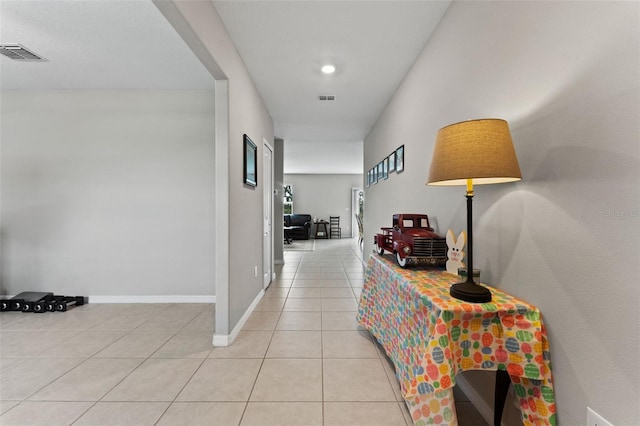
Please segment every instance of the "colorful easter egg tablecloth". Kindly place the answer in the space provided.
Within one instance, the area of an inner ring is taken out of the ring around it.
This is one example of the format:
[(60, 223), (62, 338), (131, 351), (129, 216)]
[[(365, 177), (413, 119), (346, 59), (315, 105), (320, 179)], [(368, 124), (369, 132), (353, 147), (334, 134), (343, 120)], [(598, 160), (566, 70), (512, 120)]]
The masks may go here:
[(548, 341), (540, 312), (536, 307), (491, 287), (492, 301), (488, 303), (468, 303), (449, 296), (449, 287), (461, 278), (441, 270), (422, 267), (409, 269), (398, 268), (390, 256), (372, 255), (369, 259), (357, 315), (358, 321), (376, 337), (394, 364), (403, 395), (415, 425), (457, 425), (453, 393), (456, 375), (463, 370), (507, 370), (517, 396), (524, 425), (556, 425), (556, 412)]

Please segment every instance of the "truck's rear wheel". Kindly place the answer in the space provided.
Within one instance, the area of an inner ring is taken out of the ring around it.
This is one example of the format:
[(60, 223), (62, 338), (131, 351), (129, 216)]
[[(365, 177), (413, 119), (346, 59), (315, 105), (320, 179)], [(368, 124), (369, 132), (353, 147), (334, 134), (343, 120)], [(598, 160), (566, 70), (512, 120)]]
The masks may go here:
[(396, 254), (396, 260), (399, 266), (403, 268), (406, 268), (408, 264), (407, 259), (408, 258), (401, 258), (400, 254), (397, 251)]
[(385, 250), (377, 244), (376, 243), (376, 248), (375, 248), (377, 253), (380, 255), (384, 255)]

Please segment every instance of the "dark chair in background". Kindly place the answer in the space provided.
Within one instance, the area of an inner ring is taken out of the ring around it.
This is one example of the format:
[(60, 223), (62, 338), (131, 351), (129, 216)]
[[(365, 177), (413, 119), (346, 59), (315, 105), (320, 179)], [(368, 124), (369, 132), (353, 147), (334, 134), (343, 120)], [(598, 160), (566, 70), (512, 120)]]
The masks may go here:
[(329, 220), (330, 228), (330, 236), (331, 238), (338, 237), (336, 238), (341, 238), (340, 217), (338, 216), (330, 216), (330, 222)]

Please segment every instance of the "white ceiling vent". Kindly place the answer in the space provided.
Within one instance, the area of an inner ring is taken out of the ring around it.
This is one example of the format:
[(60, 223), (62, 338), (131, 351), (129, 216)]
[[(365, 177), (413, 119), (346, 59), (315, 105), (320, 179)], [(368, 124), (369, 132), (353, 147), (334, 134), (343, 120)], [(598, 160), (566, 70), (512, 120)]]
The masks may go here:
[(333, 101), (335, 100), (335, 96), (333, 95), (321, 95), (320, 97), (319, 95), (319, 100), (322, 101)]
[(46, 61), (46, 59), (38, 55), (21, 45), (17, 44), (4, 44), (0, 46), (0, 54), (15, 60), (24, 61)]

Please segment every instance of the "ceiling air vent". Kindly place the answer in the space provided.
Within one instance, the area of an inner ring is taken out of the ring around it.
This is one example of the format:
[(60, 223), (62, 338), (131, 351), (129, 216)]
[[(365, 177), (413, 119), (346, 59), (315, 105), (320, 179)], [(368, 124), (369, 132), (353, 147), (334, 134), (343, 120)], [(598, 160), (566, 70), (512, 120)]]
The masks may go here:
[(17, 44), (4, 44), (0, 46), (0, 54), (15, 60), (22, 61), (45, 61), (47, 60), (38, 55), (21, 45)]
[(322, 101), (333, 101), (335, 100), (335, 96), (331, 95), (321, 95), (320, 97), (319, 95), (319, 100)]

